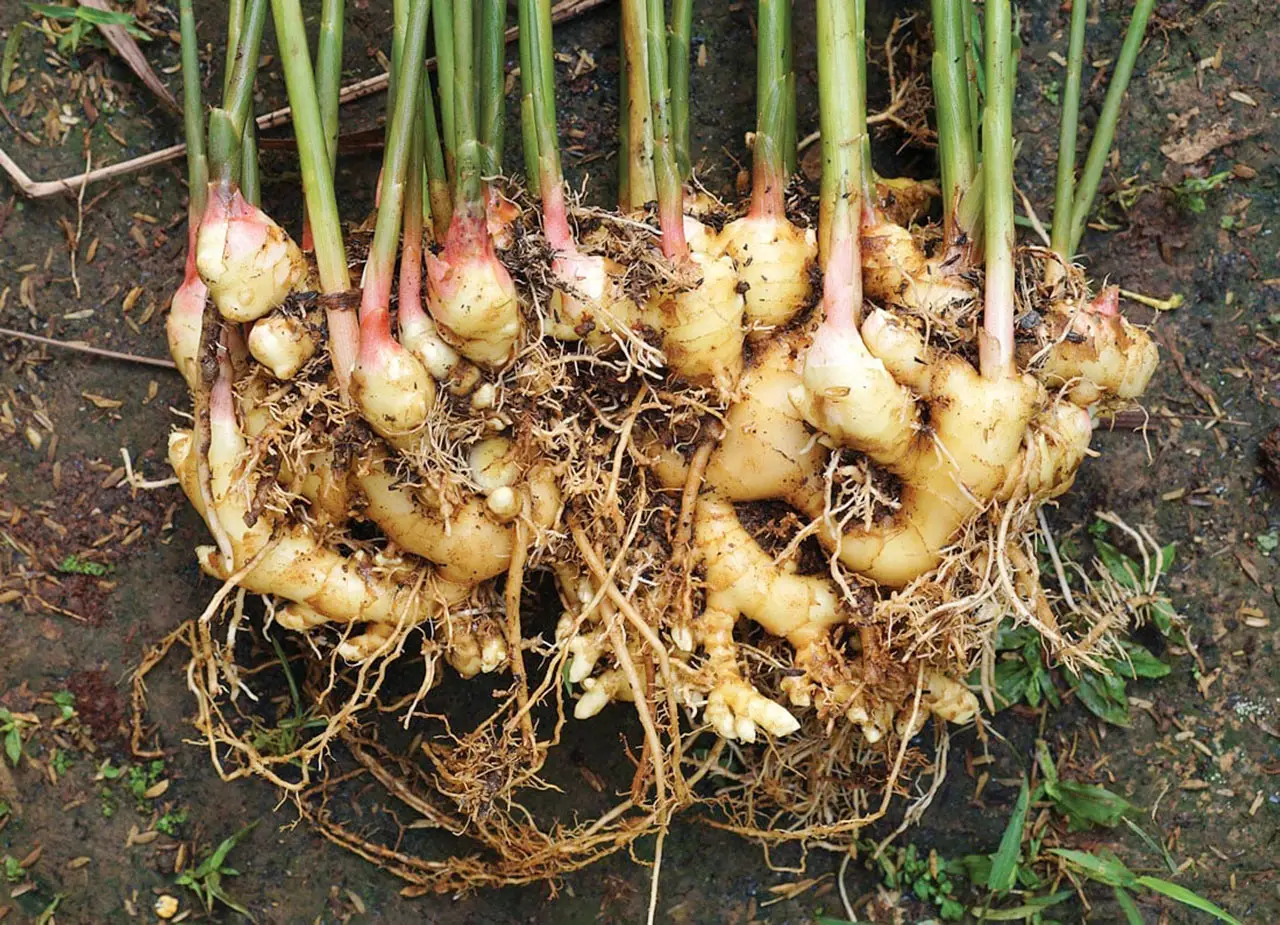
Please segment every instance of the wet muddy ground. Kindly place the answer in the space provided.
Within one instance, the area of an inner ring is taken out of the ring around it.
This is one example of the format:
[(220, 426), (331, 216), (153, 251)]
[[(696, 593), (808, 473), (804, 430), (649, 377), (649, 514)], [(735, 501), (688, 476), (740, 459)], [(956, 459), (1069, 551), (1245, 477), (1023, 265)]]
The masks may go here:
[[(1276, 666), (1279, 494), (1264, 478), (1259, 446), (1280, 421), (1280, 137), (1279, 17), (1273, 3), (1159, 3), (1106, 171), (1094, 228), (1084, 240), (1093, 276), (1157, 298), (1182, 294), (1182, 307), (1159, 313), (1130, 299), (1123, 310), (1155, 327), (1164, 360), (1146, 400), (1149, 428), (1100, 433), (1074, 490), (1049, 518), (1059, 538), (1080, 534), (1096, 511), (1110, 510), (1178, 548), (1168, 590), (1189, 623), (1196, 652), (1170, 646), (1171, 676), (1132, 685), (1132, 728), (1105, 727), (1071, 702), (1040, 720), (1027, 709), (1007, 711), (996, 720), (990, 767), (972, 729), (954, 736), (950, 776), (914, 841), (945, 856), (994, 850), (1039, 727), (1080, 778), (1109, 786), (1140, 806), (1187, 884), (1248, 922), (1280, 921), (1275, 841), (1280, 827), (1280, 672)], [(16, 761), (0, 757), (0, 921), (153, 921), (157, 896), (174, 896), (191, 919), (236, 920), (225, 907), (208, 917), (173, 873), (249, 823), (259, 823), (234, 850), (225, 890), (262, 922), (633, 922), (643, 917), (650, 870), (622, 855), (565, 880), (553, 905), (546, 885), (461, 897), (400, 898), (400, 884), (307, 830), (264, 782), (220, 783), (204, 751), (184, 742), (190, 705), (176, 659), (150, 676), (150, 724), (163, 758), (131, 758), (127, 743), (128, 680), (143, 650), (201, 608), (214, 589), (190, 554), (205, 532), (175, 487), (135, 491), (124, 481), (122, 447), (145, 478), (165, 478), (165, 433), (188, 409), (180, 377), (164, 369), (97, 359), (0, 338), (0, 702), (24, 743)], [(185, 251), (185, 172), (180, 161), (89, 188), (83, 197), (28, 201), (0, 179), (0, 326), (146, 356), (164, 356), (163, 318)], [(162, 147), (178, 139), (181, 125), (115, 59), (85, 43), (75, 54), (29, 28), (18, 45), (0, 127), (0, 146), (36, 180), (68, 175)], [(833, 857), (811, 854), (807, 874), (771, 870), (759, 850), (692, 817), (676, 823), (666, 847), (660, 921), (808, 923), (840, 912)], [(705, 184), (732, 195), (752, 118), (750, 3), (698, 3), (693, 134)], [(613, 8), (606, 7), (556, 30), (567, 169), (591, 200), (610, 201), (617, 61)], [(1066, 11), (1040, 0), (1022, 6), (1018, 177), (1042, 217), (1049, 209), (1053, 166)], [(1128, 4), (1105, 2), (1092, 11), (1083, 122), (1094, 121)], [(345, 54), (349, 80), (377, 72), (386, 4), (353, 0)], [(144, 47), (162, 79), (178, 92), (176, 18), (158, 2), (138, 2), (155, 40)], [(340, 167), (340, 199), (351, 218), (369, 208), (377, 153), (353, 153)], [(264, 156), (265, 199), (279, 217), (298, 214), (297, 176), (286, 152)], [(1136, 838), (1108, 831), (1079, 837), (1081, 848), (1111, 847), (1136, 870), (1157, 872), (1163, 862)], [(897, 152), (904, 138), (890, 130), (876, 143), (879, 172), (930, 172), (929, 156)], [(801, 134), (817, 126), (810, 25), (801, 14)], [(1180, 907), (1144, 896), (1146, 921), (1202, 921)], [(260, 112), (283, 97), (278, 61), (264, 60)], [(374, 127), (381, 98), (344, 109), (344, 130)], [(852, 863), (846, 877), (852, 897), (875, 896), (879, 877)], [(872, 42), (882, 41), (894, 14), (915, 11), (872, 3)], [(18, 3), (2, 4), (0, 32), (39, 20)], [(219, 46), (218, 4), (200, 3), (202, 39)], [(1094, 891), (1093, 921), (1120, 921), (1119, 908)], [(886, 72), (873, 64), (873, 109), (885, 106)], [(928, 918), (927, 907), (906, 902), (900, 922)], [(794, 896), (775, 888), (819, 878)]]

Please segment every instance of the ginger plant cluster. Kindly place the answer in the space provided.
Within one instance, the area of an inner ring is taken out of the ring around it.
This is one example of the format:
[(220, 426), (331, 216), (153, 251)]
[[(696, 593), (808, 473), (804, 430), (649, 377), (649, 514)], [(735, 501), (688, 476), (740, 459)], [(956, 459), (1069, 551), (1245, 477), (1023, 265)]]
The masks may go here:
[[(752, 195), (741, 209), (702, 192), (690, 170), (688, 111), (690, 2), (622, 0), (618, 210), (577, 208), (560, 172), (550, 0), (519, 0), (518, 47), (524, 183), (502, 180), (506, 0), (396, 0), (385, 152), (375, 213), (360, 228), (343, 228), (334, 187), (343, 0), (326, 0), (313, 64), (298, 0), (234, 0), (223, 103), (203, 120), (191, 0), (181, 3), (192, 206), (188, 268), (169, 315), (170, 348), (194, 395), (193, 426), (171, 435), (169, 460), (213, 538), (197, 558), (224, 587), (199, 623), (196, 688), (206, 735), (249, 767), (300, 793), (334, 737), (351, 735), (412, 642), (428, 666), (406, 722), (445, 672), (501, 678), (494, 715), (471, 730), (454, 729), (416, 780), (503, 860), (497, 874), (453, 867), (451, 886), (548, 877), (615, 848), (692, 802), (715, 758), (694, 760), (692, 742), (709, 734), (737, 749), (765, 740), (800, 766), (836, 754), (852, 766), (891, 761), (928, 722), (967, 724), (980, 710), (980, 694), (962, 683), (1006, 618), (1037, 627), (1050, 657), (1089, 664), (1115, 643), (1113, 631), (1058, 621), (1040, 584), (1035, 546), (1037, 509), (1069, 489), (1089, 448), (1096, 412), (1140, 397), (1157, 363), (1152, 340), (1119, 313), (1115, 289), (1094, 294), (1072, 258), (1094, 193), (1067, 164), (1049, 248), (1015, 242), (1012, 121), (1015, 62), (1008, 0), (987, 0), (978, 48), (967, 0), (934, 0), (934, 71), (941, 188), (941, 225), (900, 226), (882, 196), (913, 186), (874, 175), (866, 126), (864, 0), (817, 0), (822, 178), (816, 198), (791, 179), (796, 163), (796, 79), (790, 2), (760, 0)], [(224, 701), (244, 685), (231, 640), (216, 643), (207, 625), (228, 605), (239, 627), (246, 592), (264, 597), (272, 628), (300, 633), (329, 680), (307, 689), (332, 722), (295, 755), (266, 756), (236, 734)], [(514, 811), (491, 818), (537, 778), (567, 716), (604, 725), (632, 710), (644, 739), (628, 809), (594, 826), (543, 834)], [(260, 206), (250, 102), (267, 6), (272, 12), (297, 132), (306, 209), (300, 245)], [(1112, 92), (1122, 93), (1138, 43), (1127, 44)], [(823, 815), (774, 793), (781, 808)]]

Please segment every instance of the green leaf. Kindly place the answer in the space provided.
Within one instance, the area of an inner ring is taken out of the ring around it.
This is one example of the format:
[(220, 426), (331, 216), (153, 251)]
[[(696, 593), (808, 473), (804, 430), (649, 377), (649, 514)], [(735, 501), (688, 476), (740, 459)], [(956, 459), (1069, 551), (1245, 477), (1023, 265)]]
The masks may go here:
[(1160, 548), (1157, 559), (1157, 571), (1161, 574), (1167, 573), (1170, 569), (1175, 559), (1176, 545), (1176, 541)]
[(1140, 880), (1120, 861), (1108, 852), (1098, 855), (1070, 849), (1054, 848), (1048, 852), (1062, 858), (1087, 876), (1109, 885), (1133, 888)]
[(108, 566), (100, 563), (84, 560), (75, 555), (68, 555), (63, 561), (56, 566), (57, 570), (64, 573), (80, 574), (96, 577), (102, 577), (108, 574), (112, 569)]
[(1040, 663), (1036, 661), (1029, 666), (1030, 678), (1024, 693), (1024, 698), (1029, 706), (1033, 708), (1038, 708), (1041, 697), (1041, 680), (1045, 673)]
[(1153, 621), (1163, 635), (1167, 635), (1171, 630), (1177, 615), (1176, 611), (1166, 598), (1161, 597), (1156, 599), (1151, 603), (1150, 610)]
[(1026, 662), (1019, 658), (1005, 659), (997, 664), (994, 671), (995, 689), (999, 709), (1015, 704), (1023, 700), (1032, 679), (1031, 671)]
[(992, 860), (992, 867), (987, 880), (988, 888), (996, 892), (1006, 892), (1014, 886), (1019, 852), (1021, 846), (1030, 799), (1030, 792), (1025, 777), (1021, 785), (1019, 794), (1011, 817), (1003, 835), (1000, 845)]
[(1238, 920), (1212, 902), (1177, 884), (1150, 876), (1137, 877), (1137, 883), (1155, 892), (1160, 893), (1176, 901), (1210, 915), (1229, 925), (1242, 925)]
[(197, 878), (215, 875), (222, 870), (222, 866), (230, 852), (245, 836), (255, 828), (258, 822), (254, 821), (222, 841), (212, 855), (198, 866), (195, 874)]
[(1026, 897), (1021, 905), (1005, 909), (973, 909), (973, 915), (983, 921), (1008, 921), (1025, 922), (1030, 918), (1037, 915), (1044, 909), (1060, 903), (1075, 895), (1072, 891), (1060, 891), (1049, 895), (1041, 897), (1036, 896)]
[(1029, 645), (1040, 646), (1040, 634), (1031, 626), (1019, 626), (1015, 628), (1010, 621), (1005, 621), (998, 629), (995, 643), (996, 651), (1008, 651), (1018, 649), (1024, 649)]
[(956, 877), (962, 877), (975, 884), (981, 884), (987, 882), (991, 874), (992, 860), (990, 855), (982, 854), (971, 854), (947, 861), (944, 868), (947, 873)]
[(35, 920), (34, 925), (47, 925), (52, 919), (65, 894), (59, 893), (54, 896), (52, 901), (47, 905)]
[(75, 696), (68, 690), (64, 690), (53, 693), (52, 697), (54, 704), (59, 708), (60, 714), (63, 719), (69, 719), (75, 715)]
[(1134, 813), (1137, 808), (1124, 798), (1100, 786), (1083, 784), (1073, 781), (1063, 781), (1059, 786), (1060, 794), (1054, 800), (1056, 808), (1068, 819), (1071, 831), (1084, 831), (1096, 825), (1113, 828), (1124, 816)]
[(1128, 892), (1120, 887), (1112, 887), (1117, 901), (1125, 915), (1127, 925), (1146, 925), (1142, 916), (1135, 902)]
[(22, 742), (21, 735), (16, 725), (9, 729), (5, 735), (4, 744), (5, 752), (11, 764), (15, 766), (19, 763), (22, 755)]
[(0, 62), (0, 94), (7, 96), (9, 91), (9, 86), (12, 74), (16, 66), (22, 38), (27, 30), (38, 31), (28, 22), (23, 21), (16, 24), (11, 31), (4, 45), (2, 62)]
[(79, 6), (76, 12), (78, 18), (94, 25), (115, 25), (128, 27), (135, 24), (136, 20), (133, 14), (107, 10), (102, 10), (86, 6)]
[(1052, 678), (1051, 674), (1047, 672), (1042, 672), (1039, 676), (1041, 690), (1045, 697), (1056, 710), (1061, 707), (1061, 699)]
[(1058, 785), (1059, 780), (1056, 766), (1046, 741), (1042, 739), (1036, 741), (1037, 761), (1044, 779), (1043, 786), (1047, 795), (1054, 800), (1058, 799), (1059, 790)]
[(77, 8), (41, 3), (30, 2), (26, 5), (34, 12), (42, 16), (52, 19), (66, 21), (75, 19), (77, 15)]
[(1115, 546), (1098, 538), (1094, 544), (1099, 557), (1105, 567), (1115, 580), (1124, 587), (1135, 591), (1139, 590), (1139, 582), (1138, 577), (1143, 573), (1137, 562), (1119, 551)]
[(1125, 695), (1123, 678), (1103, 676), (1087, 668), (1076, 680), (1076, 693), (1086, 708), (1103, 720), (1114, 725), (1127, 728), (1130, 724), (1128, 701)]
[(1123, 647), (1128, 657), (1127, 660), (1112, 660), (1112, 664), (1117, 672), (1128, 678), (1140, 678), (1155, 679), (1167, 676), (1171, 671), (1171, 666), (1161, 661), (1143, 646), (1125, 640)]

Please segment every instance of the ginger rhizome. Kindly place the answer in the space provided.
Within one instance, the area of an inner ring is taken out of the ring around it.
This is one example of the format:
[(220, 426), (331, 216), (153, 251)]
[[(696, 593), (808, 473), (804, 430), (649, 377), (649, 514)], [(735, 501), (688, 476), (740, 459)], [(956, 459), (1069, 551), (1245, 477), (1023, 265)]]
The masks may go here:
[[(1120, 629), (1056, 616), (1040, 582), (1034, 545), (1040, 507), (1069, 489), (1090, 449), (1094, 413), (1141, 397), (1158, 360), (1150, 336), (1122, 316), (1114, 288), (1095, 293), (1072, 258), (1097, 182), (1088, 168), (1077, 191), (1071, 158), (1060, 165), (1051, 249), (1019, 244), (1014, 223), (1012, 30), (1008, 0), (987, 1), (977, 50), (963, 0), (933, 2), (940, 202), (937, 224), (903, 225), (883, 205), (867, 136), (863, 0), (817, 2), (822, 177), (816, 200), (794, 179), (797, 127), (790, 2), (758, 0), (757, 108), (749, 201), (728, 207), (696, 186), (688, 121), (690, 2), (675, 3), (669, 29), (662, 0), (622, 0), (619, 210), (582, 209), (563, 177), (556, 126), (556, 61), (549, 0), (517, 3), (524, 184), (502, 177), (505, 2), (396, 0), (385, 148), (372, 235), (342, 227), (334, 184), (342, 2), (325, 2), (314, 70), (298, 0), (270, 0), (297, 136), (306, 207), (302, 248), (258, 205), (248, 105), (267, 0), (247, 0), (233, 30), (235, 71), (209, 121), (210, 178), (206, 185), (194, 24), (183, 0), (182, 27), (192, 195), (190, 256), (169, 320), (170, 348), (195, 397), (193, 426), (172, 435), (169, 460), (214, 541), (196, 552), (203, 570), (226, 585), (215, 602), (243, 610), (243, 591), (263, 597), (273, 626), (301, 636), (327, 681), (307, 688), (327, 728), (284, 757), (258, 749), (213, 704), (240, 683), (229, 644), (192, 675), (206, 705), (206, 735), (233, 748), (246, 766), (301, 794), (336, 736), (358, 757), (376, 753), (355, 722), (412, 645), (426, 667), (406, 723), (450, 668), (465, 679), (488, 674), (499, 691), (492, 717), (409, 756), (419, 783), (495, 856), (489, 867), (392, 868), (448, 888), (556, 875), (663, 825), (717, 765), (690, 758), (703, 735), (727, 741), (762, 773), (800, 776), (818, 754), (842, 768), (902, 765), (901, 755), (921, 728), (970, 723), (983, 707), (983, 691), (965, 685), (1003, 622), (1033, 625), (1048, 659), (1091, 665)], [(538, 783), (563, 721), (615, 723), (627, 710), (643, 736), (629, 803), (597, 826), (542, 831), (520, 811), (487, 816)], [(769, 798), (802, 820), (819, 812), (788, 782)], [(1122, 93), (1138, 47), (1127, 41), (1112, 91)], [(1069, 79), (1064, 121), (1075, 121), (1079, 76)], [(1073, 12), (1072, 67), (1080, 67)]]

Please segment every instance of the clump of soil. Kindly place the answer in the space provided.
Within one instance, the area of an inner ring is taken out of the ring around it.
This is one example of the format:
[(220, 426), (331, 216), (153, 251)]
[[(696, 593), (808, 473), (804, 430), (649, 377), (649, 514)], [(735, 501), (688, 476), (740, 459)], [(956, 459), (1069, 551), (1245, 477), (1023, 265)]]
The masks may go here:
[(1280, 490), (1280, 426), (1276, 426), (1261, 443), (1259, 449), (1259, 456), (1264, 477), (1273, 488)]
[(108, 744), (122, 739), (124, 708), (121, 696), (104, 671), (87, 670), (74, 673), (67, 681), (67, 687), (75, 697), (75, 708), (79, 717), (88, 728), (94, 740), (100, 744)]
[(169, 523), (176, 508), (177, 496), (173, 489), (132, 493), (124, 480), (124, 469), (78, 455), (56, 462), (42, 464), (36, 472), (36, 481), (51, 488), (51, 498), (25, 504), (0, 494), (0, 527), (7, 542), (0, 543), (0, 600), (19, 601), (27, 612), (52, 612), (96, 627), (110, 618), (109, 599), (117, 584), (112, 575), (145, 545), (137, 541), (154, 535)]

